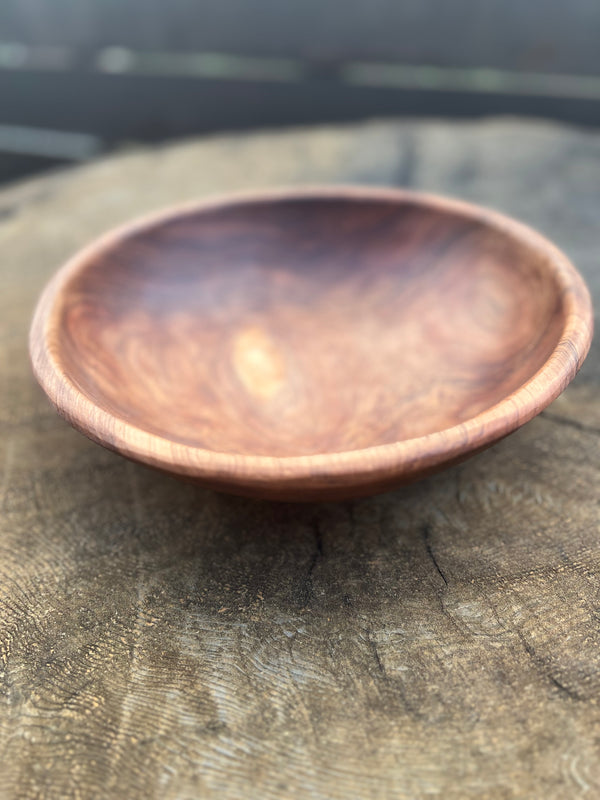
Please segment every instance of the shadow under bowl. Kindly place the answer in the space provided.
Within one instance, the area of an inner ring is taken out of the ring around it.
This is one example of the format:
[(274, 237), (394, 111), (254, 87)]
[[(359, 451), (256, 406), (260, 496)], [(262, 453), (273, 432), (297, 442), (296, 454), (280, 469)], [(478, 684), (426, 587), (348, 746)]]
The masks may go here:
[(209, 486), (237, 493), (289, 500), (333, 499), (368, 494), (414, 480), (475, 453), (522, 425), (549, 404), (575, 375), (589, 348), (593, 326), (589, 295), (579, 274), (561, 252), (536, 232), (497, 213), (457, 201), (398, 190), (336, 187), (259, 193), (218, 199), (158, 215), (110, 233), (75, 257), (56, 274), (39, 301), (30, 336), (31, 359), (38, 380), (61, 414), (90, 438), (129, 457)]

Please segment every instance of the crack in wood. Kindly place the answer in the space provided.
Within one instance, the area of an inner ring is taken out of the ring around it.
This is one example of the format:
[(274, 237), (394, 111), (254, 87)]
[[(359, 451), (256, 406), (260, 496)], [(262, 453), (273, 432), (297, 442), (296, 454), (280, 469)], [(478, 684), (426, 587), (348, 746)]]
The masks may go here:
[(520, 630), (516, 630), (516, 634), (522, 645), (524, 650), (537, 668), (542, 670), (544, 675), (550, 682), (554, 686), (559, 690), (560, 694), (573, 700), (580, 701), (583, 699), (578, 693), (566, 686), (550, 672), (546, 659), (538, 655), (532, 644), (528, 641)]
[(315, 546), (308, 563), (307, 571), (301, 583), (297, 593), (297, 601), (301, 608), (305, 608), (315, 597), (313, 579), (313, 574), (318, 562), (323, 558), (323, 539), (319, 521), (316, 518), (313, 522), (313, 529), (315, 541)]
[(442, 570), (433, 551), (430, 540), (431, 534), (431, 529), (429, 524), (425, 523), (422, 527), (421, 531), (426, 551), (436, 570), (447, 588), (449, 584), (446, 576)]

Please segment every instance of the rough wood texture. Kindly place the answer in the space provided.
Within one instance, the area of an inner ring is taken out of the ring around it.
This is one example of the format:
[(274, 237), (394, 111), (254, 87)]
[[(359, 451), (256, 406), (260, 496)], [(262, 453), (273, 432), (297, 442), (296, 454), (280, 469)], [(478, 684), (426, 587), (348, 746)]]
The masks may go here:
[(207, 193), (260, 184), (339, 180), (411, 184), (496, 206), (534, 225), (557, 241), (583, 271), (599, 305), (598, 210), (600, 206), (600, 136), (551, 126), (495, 122), (477, 125), (403, 123), (210, 141), (126, 156), (16, 187), (0, 194), (2, 254), (0, 415), (3, 483), (0, 541), (1, 800), (24, 798), (306, 798), (543, 798), (591, 798), (600, 794), (600, 554), (598, 493), (600, 348), (594, 346), (577, 380), (549, 410), (493, 449), (444, 474), (380, 498), (314, 507), (235, 499), (194, 488), (125, 461), (89, 442), (58, 419), (29, 372), (26, 341), (32, 307), (44, 283), (69, 253), (113, 224), (138, 213)]
[(557, 397), (575, 375), (589, 349), (592, 330), (590, 298), (578, 272), (550, 242), (514, 220), (463, 202), (386, 188), (325, 187), (230, 196), (165, 212), (111, 231), (66, 263), (45, 289), (36, 310), (29, 340), (34, 373), (61, 414), (90, 438), (138, 461), (238, 494), (285, 500), (336, 500), (367, 495), (423, 477), (485, 448), (531, 419)]

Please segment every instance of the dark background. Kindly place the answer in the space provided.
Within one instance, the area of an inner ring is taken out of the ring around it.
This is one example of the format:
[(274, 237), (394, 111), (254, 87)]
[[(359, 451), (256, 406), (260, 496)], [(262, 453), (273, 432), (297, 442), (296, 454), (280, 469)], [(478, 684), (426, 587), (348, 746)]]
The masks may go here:
[(42, 169), (85, 159), (115, 147), (219, 131), (362, 119), (375, 116), (411, 116), (478, 117), (494, 113), (553, 118), (586, 125), (600, 124), (600, 1), (589, 0), (196, 0), (2, 0), (0, 7), (0, 182)]

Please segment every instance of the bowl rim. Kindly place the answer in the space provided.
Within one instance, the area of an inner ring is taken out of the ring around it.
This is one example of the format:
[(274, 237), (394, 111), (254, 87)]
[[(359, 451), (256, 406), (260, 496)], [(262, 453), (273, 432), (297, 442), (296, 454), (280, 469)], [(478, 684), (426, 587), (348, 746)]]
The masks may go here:
[[(593, 313), (590, 295), (581, 275), (566, 256), (542, 234), (503, 213), (465, 201), (410, 189), (333, 184), (296, 186), (227, 193), (166, 208), (113, 228), (80, 250), (62, 266), (45, 287), (36, 307), (29, 335), (30, 358), (36, 378), (60, 414), (91, 439), (130, 458), (182, 476), (239, 485), (322, 485), (339, 486), (425, 472), (486, 447), (532, 419), (561, 393), (576, 374), (589, 350), (593, 332)], [(556, 282), (564, 305), (564, 323), (559, 342), (540, 369), (518, 388), (487, 409), (458, 424), (414, 438), (352, 450), (305, 455), (275, 456), (224, 453), (177, 442), (140, 428), (99, 407), (75, 385), (62, 366), (56, 340), (56, 316), (60, 312), (62, 292), (72, 277), (91, 261), (122, 240), (170, 220), (230, 206), (310, 198), (340, 200), (384, 200), (430, 208), (481, 223), (543, 254), (549, 273)]]

